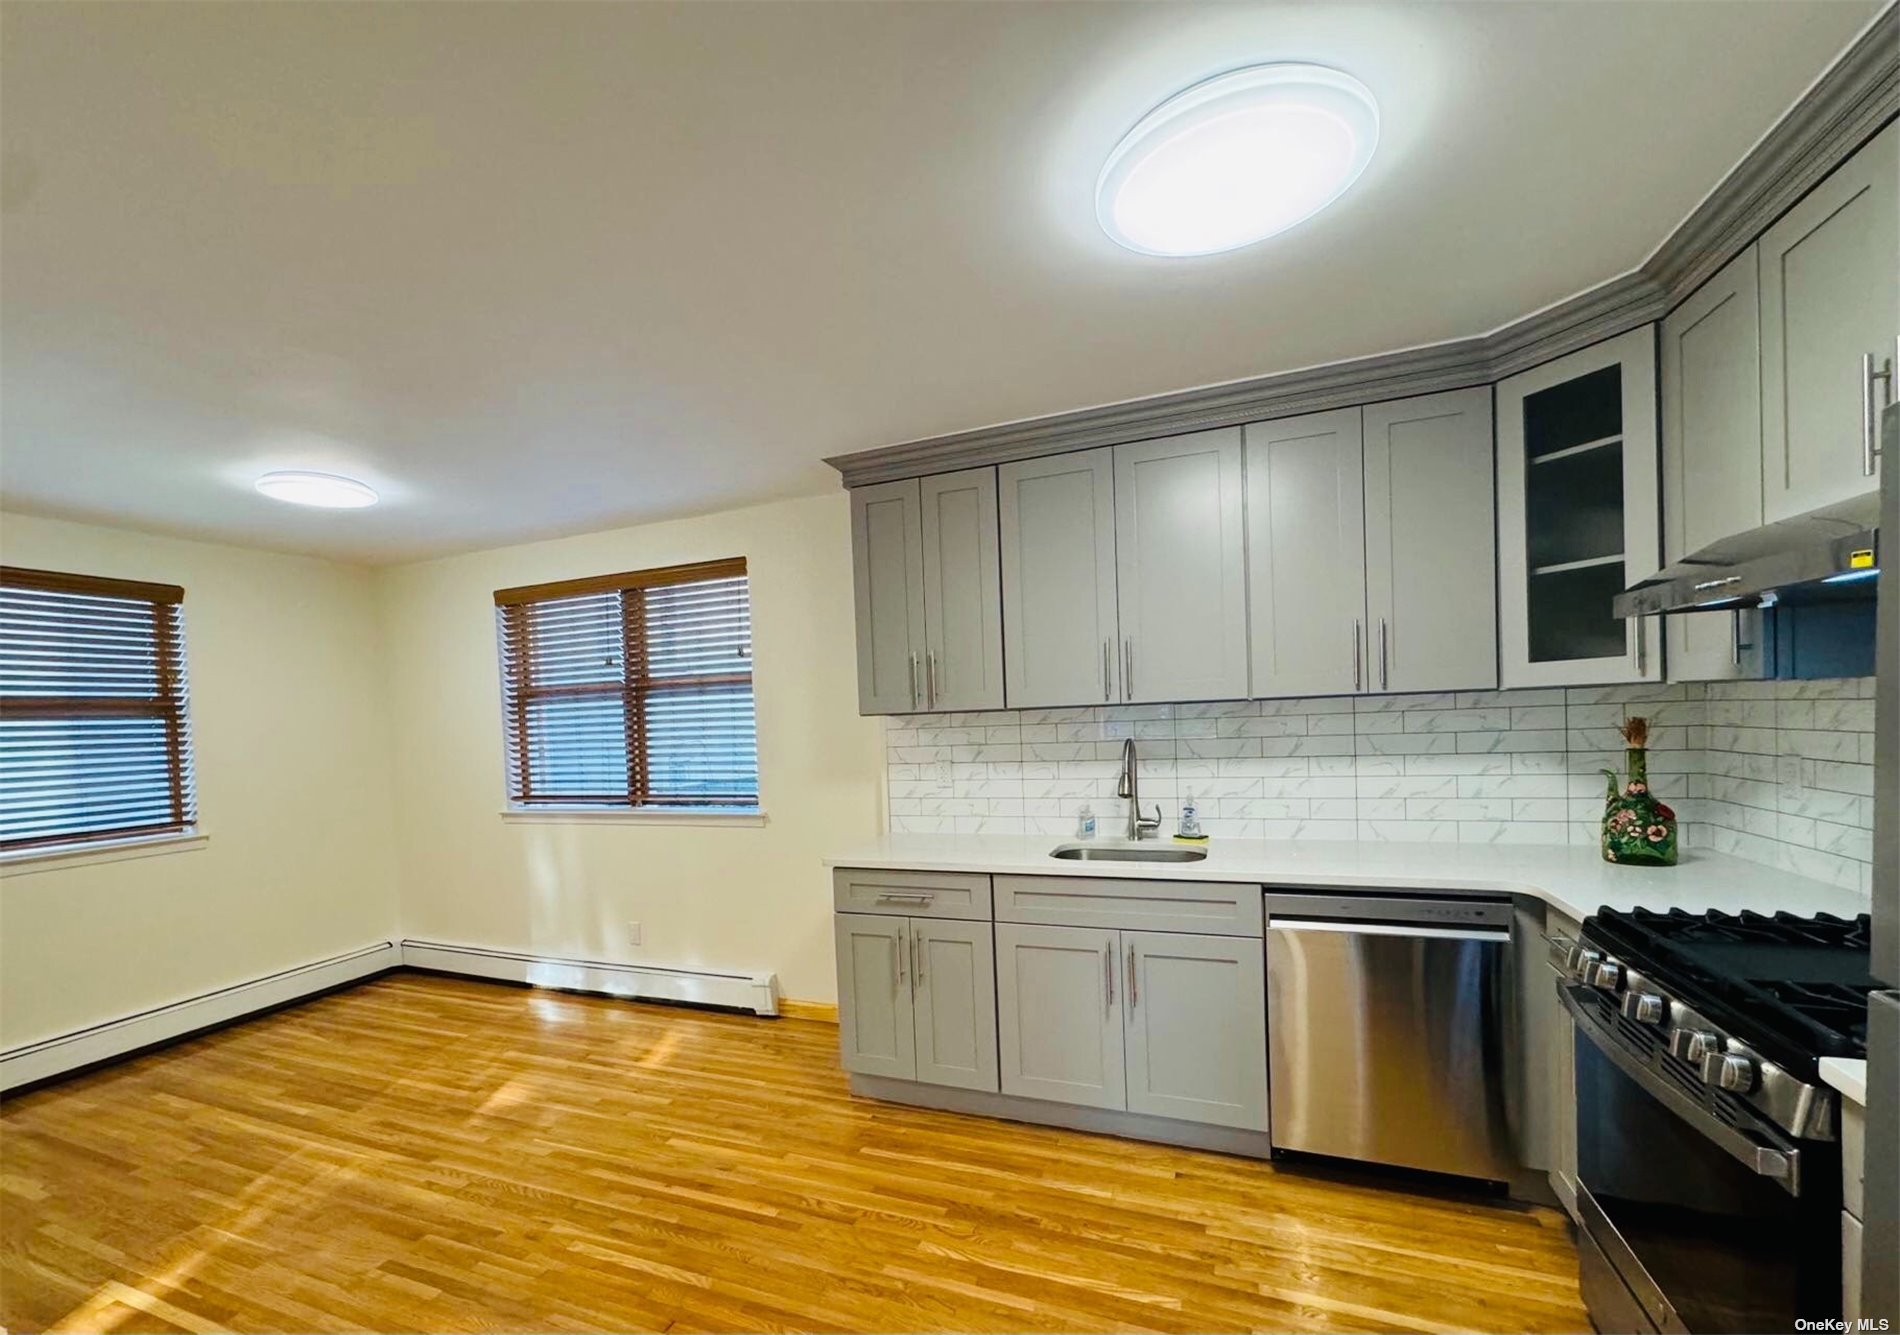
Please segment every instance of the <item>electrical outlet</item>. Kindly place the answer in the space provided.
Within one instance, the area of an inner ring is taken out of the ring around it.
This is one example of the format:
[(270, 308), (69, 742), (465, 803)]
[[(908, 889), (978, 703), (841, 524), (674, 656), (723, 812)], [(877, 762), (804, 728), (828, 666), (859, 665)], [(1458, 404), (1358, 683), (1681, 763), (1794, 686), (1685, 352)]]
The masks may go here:
[(642, 942), (642, 924), (637, 921), (629, 921), (627, 925), (627, 932), (628, 944), (632, 946), (640, 946)]
[(940, 785), (947, 786), (953, 784), (953, 766), (951, 760), (945, 759), (937, 762), (937, 780)]

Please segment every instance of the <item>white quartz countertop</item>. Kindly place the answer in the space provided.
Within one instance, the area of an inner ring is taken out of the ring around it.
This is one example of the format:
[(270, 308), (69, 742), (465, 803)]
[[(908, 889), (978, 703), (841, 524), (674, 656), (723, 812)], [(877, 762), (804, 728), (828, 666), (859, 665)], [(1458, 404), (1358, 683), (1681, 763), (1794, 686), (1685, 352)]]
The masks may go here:
[(1863, 1059), (1821, 1058), (1819, 1069), (1823, 1081), (1838, 1090), (1846, 1100), (1864, 1107), (1866, 1103), (1866, 1086), (1867, 1062)]
[[(1044, 836), (890, 834), (827, 859), (828, 867), (1205, 881), (1243, 881), (1275, 886), (1429, 892), (1474, 891), (1533, 896), (1578, 921), (1603, 907), (1838, 914), (1846, 917), (1868, 911), (1864, 895), (1716, 852), (1684, 849), (1676, 868), (1636, 868), (1605, 863), (1595, 847), (1328, 841), (1211, 840), (1205, 861), (1183, 863), (1070, 862), (1051, 858), (1050, 850), (1066, 841)], [(1158, 846), (1182, 847), (1163, 839)]]

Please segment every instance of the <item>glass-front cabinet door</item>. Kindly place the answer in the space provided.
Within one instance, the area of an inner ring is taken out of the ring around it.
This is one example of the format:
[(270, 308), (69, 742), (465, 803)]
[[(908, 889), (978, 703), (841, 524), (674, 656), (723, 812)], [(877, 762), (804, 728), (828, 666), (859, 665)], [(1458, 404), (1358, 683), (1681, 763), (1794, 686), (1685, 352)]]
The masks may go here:
[(1663, 654), (1657, 618), (1622, 621), (1613, 615), (1612, 598), (1629, 585), (1660, 568), (1655, 331), (1647, 326), (1507, 379), (1497, 385), (1500, 652), (1501, 684), (1506, 687), (1603, 684), (1661, 680)]

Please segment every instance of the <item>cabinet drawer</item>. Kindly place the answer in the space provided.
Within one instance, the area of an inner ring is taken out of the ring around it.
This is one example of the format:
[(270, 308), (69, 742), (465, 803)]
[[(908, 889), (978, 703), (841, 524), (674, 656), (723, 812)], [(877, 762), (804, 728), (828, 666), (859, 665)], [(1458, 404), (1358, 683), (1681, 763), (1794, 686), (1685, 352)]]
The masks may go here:
[(996, 920), (1023, 923), (1257, 937), (1262, 934), (1262, 891), (1259, 885), (1082, 877), (1002, 876), (995, 878)]
[(839, 911), (856, 912), (897, 913), (912, 917), (964, 919), (987, 921), (991, 918), (991, 877), (986, 874), (935, 872), (889, 871), (843, 868), (834, 871), (834, 907)]

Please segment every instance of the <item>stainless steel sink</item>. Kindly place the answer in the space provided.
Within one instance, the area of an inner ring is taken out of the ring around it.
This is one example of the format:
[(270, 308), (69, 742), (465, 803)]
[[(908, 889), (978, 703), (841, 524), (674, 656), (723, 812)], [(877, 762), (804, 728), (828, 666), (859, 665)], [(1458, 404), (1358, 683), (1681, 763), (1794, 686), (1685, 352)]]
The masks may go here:
[(1067, 844), (1056, 847), (1049, 855), (1062, 860), (1173, 863), (1189, 863), (1204, 860), (1208, 854), (1206, 848), (1174, 845), (1147, 846), (1124, 844)]

